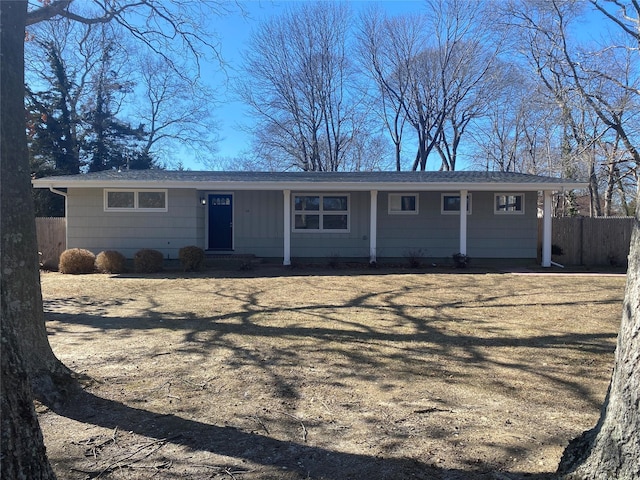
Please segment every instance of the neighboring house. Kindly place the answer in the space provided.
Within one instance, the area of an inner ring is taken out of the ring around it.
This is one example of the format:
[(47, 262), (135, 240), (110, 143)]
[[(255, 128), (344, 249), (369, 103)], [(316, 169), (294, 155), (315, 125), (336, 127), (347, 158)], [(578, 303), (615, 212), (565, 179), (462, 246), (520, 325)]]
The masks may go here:
[(551, 201), (553, 192), (585, 188), (587, 183), (564, 179), (506, 172), (284, 172), (207, 172), (143, 170), (139, 171), (109, 171), (69, 176), (48, 177), (32, 180), (35, 188), (47, 188), (66, 197), (67, 248), (79, 247), (94, 251), (117, 250), (130, 258), (141, 248), (159, 249), (167, 258), (177, 258), (180, 247), (192, 245), (221, 254), (246, 254), (291, 263), (291, 258), (316, 258), (367, 259), (371, 262), (417, 255), (439, 261), (460, 252), (474, 259), (520, 259), (535, 260), (538, 256), (538, 229), (537, 210), (539, 193), (543, 199), (542, 265), (551, 266)]

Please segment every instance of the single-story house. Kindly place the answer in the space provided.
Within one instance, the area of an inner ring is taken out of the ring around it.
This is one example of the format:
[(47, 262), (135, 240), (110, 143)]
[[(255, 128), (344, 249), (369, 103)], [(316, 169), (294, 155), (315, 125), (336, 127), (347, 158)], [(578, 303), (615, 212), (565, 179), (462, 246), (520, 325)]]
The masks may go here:
[(253, 255), (290, 264), (292, 258), (364, 258), (371, 262), (414, 256), (440, 260), (461, 253), (475, 259), (520, 259), (535, 260), (538, 256), (538, 221), (539, 195), (543, 200), (542, 266), (551, 266), (551, 205), (553, 192), (585, 188), (586, 183), (573, 180), (508, 172), (436, 171), (418, 172), (246, 172), (128, 170), (33, 179), (34, 188), (46, 188), (66, 198), (67, 248), (85, 248), (97, 253), (103, 250), (117, 250), (130, 258), (141, 248), (151, 248), (162, 251), (166, 258), (176, 259), (181, 246), (194, 245), (219, 254)]

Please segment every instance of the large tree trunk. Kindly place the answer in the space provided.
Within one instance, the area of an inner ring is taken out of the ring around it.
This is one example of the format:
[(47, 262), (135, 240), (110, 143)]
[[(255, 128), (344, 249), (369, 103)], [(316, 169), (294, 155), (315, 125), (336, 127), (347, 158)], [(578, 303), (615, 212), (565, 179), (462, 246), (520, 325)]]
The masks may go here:
[(633, 232), (629, 259), (626, 289), (622, 318), (615, 357), (615, 364), (608, 393), (597, 425), (570, 443), (563, 455), (557, 472), (567, 479), (598, 479), (640, 479), (640, 190), (639, 192)]
[(73, 384), (70, 372), (54, 355), (49, 344), (45, 327), (40, 284), (34, 210), (26, 141), (24, 98), (24, 51), (26, 8), (27, 1), (13, 2), (0, 1), (0, 83), (0, 110), (2, 114), (0, 137), (1, 247), (2, 328), (17, 333), (18, 352), (31, 383), (35, 396), (45, 402), (58, 401), (67, 385)]
[[(59, 365), (49, 346), (44, 328), (35, 242), (35, 228), (31, 198), (26, 147), (23, 99), (24, 95), (24, 29), (28, 4), (24, 2), (0, 2), (0, 109), (3, 118), (0, 127), (1, 187), (1, 290), (1, 369), (2, 377), (1, 400), (1, 441), (0, 470), (4, 479), (55, 479), (54, 474), (47, 460), (42, 436), (32, 402), (32, 393), (21, 357), (35, 346), (41, 351), (29, 356), (31, 362), (48, 360), (47, 366)], [(34, 321), (41, 324), (39, 329), (34, 326)], [(29, 328), (16, 328), (30, 324)], [(20, 347), (18, 340), (25, 342)]]
[[(19, 353), (16, 332), (4, 322), (5, 315), (11, 306), (6, 304), (4, 294), (2, 300), (2, 314), (3, 318), (2, 329), (1, 372), (2, 376), (1, 413), (0, 470), (4, 479), (56, 479), (48, 461), (41, 431), (37, 419), (32, 400), (32, 392)], [(5, 10), (4, 5), (16, 2), (1, 2), (0, 9)]]

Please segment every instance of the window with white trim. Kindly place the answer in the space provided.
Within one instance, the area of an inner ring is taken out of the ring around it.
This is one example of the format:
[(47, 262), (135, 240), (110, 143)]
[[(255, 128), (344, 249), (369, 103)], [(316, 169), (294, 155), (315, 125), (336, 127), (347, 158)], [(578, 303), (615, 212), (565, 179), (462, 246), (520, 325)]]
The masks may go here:
[(304, 232), (349, 232), (349, 194), (314, 194), (297, 194), (293, 195), (293, 218), (292, 227), (293, 231)]
[[(460, 194), (441, 194), (441, 214), (460, 214)], [(472, 211), (471, 204), (472, 198), (471, 194), (467, 194), (467, 214), (470, 215)]]
[(391, 215), (405, 215), (418, 214), (418, 194), (412, 193), (390, 193), (388, 197), (388, 213)]
[(133, 211), (156, 212), (167, 212), (167, 189), (142, 190), (126, 189), (104, 189), (104, 211)]
[(524, 193), (499, 193), (494, 195), (494, 214), (524, 214)]

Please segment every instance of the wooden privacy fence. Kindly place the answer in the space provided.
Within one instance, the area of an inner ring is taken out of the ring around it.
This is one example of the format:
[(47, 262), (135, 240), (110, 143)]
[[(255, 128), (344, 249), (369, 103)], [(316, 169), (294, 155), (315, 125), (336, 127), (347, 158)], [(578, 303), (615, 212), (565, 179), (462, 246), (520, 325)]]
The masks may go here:
[[(634, 217), (563, 217), (552, 219), (552, 242), (553, 248), (552, 255), (553, 261), (565, 265), (604, 266), (627, 266), (627, 262)], [(540, 240), (542, 230), (540, 222)]]
[(57, 269), (60, 255), (66, 248), (66, 218), (62, 217), (38, 217), (36, 220), (36, 230), (38, 246), (38, 250), (41, 254), (40, 261), (43, 267), (49, 269)]

